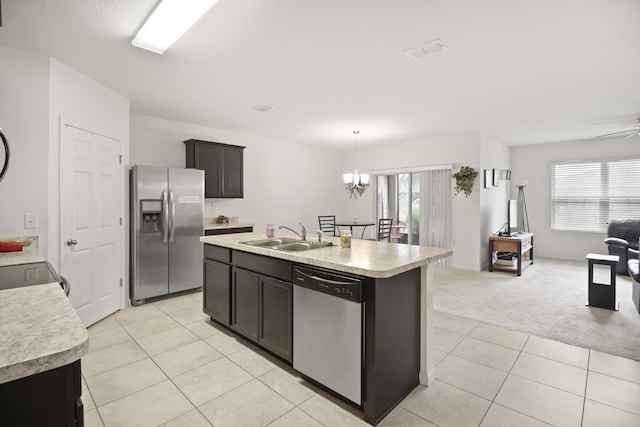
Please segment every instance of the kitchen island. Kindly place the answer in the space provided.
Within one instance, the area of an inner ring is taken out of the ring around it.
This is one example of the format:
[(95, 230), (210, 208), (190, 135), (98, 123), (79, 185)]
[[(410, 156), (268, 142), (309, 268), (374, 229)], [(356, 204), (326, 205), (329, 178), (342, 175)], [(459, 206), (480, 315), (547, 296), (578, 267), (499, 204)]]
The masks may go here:
[[(332, 246), (293, 252), (246, 244), (246, 242), (265, 239), (264, 233), (243, 233), (230, 235), (208, 236), (200, 238), (204, 245), (204, 311), (213, 319), (288, 362), (293, 361), (293, 367), (297, 369), (291, 331), (296, 328), (290, 313), (303, 308), (293, 304), (292, 291), (296, 271), (312, 268), (362, 281), (362, 334), (361, 399), (346, 398), (350, 403), (362, 410), (365, 421), (375, 425), (420, 383), (427, 385), (435, 378), (433, 343), (433, 262), (452, 255), (452, 251), (447, 249), (384, 243), (353, 239), (351, 248), (341, 248), (337, 237), (329, 237)], [(288, 234), (280, 234), (275, 237), (294, 237)], [(321, 381), (316, 381), (332, 390), (336, 390)], [(248, 295), (250, 303), (244, 303)]]
[[(81, 395), (80, 359), (89, 350), (89, 335), (58, 282), (32, 286), (0, 290), (0, 425), (74, 425), (83, 418)], [(0, 254), (0, 265), (8, 265), (44, 261), (42, 257), (32, 251)]]

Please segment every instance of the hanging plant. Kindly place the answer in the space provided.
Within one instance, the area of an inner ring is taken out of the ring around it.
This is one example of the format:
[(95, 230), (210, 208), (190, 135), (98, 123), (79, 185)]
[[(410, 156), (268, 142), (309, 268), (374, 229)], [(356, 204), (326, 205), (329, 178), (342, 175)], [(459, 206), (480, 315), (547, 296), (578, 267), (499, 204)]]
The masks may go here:
[(472, 191), (473, 183), (478, 174), (478, 172), (469, 166), (462, 166), (460, 170), (451, 176), (456, 179), (455, 190), (457, 195), (460, 192), (464, 192), (466, 197), (470, 195)]

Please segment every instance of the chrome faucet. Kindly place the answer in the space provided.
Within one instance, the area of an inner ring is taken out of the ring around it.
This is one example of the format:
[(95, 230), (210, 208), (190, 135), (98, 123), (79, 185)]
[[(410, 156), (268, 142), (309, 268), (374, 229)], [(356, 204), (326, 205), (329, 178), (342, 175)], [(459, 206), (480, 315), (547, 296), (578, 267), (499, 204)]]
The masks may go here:
[(279, 229), (287, 229), (291, 231), (297, 235), (304, 241), (306, 241), (306, 230), (305, 226), (301, 223), (298, 223), (301, 225), (302, 229), (301, 228), (301, 233), (299, 233), (292, 229), (286, 226), (279, 226)]

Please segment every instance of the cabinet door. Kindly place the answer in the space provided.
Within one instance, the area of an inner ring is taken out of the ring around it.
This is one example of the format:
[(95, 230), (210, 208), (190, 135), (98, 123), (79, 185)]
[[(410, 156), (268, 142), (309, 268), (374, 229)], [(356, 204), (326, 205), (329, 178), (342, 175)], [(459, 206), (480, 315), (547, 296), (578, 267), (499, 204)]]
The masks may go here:
[(226, 325), (230, 325), (230, 310), (231, 266), (223, 263), (204, 258), (204, 288), (203, 311), (214, 319)]
[(200, 169), (205, 171), (205, 198), (216, 198), (221, 197), (222, 183), (221, 167), (222, 163), (222, 149), (216, 145), (204, 143), (195, 143), (195, 168)]
[(232, 297), (232, 319), (231, 328), (232, 328), (253, 341), (258, 341), (259, 311), (259, 275), (255, 273), (239, 268), (233, 267)]
[(0, 384), (0, 425), (5, 426), (73, 426), (84, 425), (84, 410), (81, 398), (82, 393), (81, 378), (81, 359), (69, 364), (12, 381)]
[(222, 151), (222, 197), (235, 198), (243, 198), (243, 150), (240, 148), (233, 148), (225, 147)]
[(292, 361), (292, 284), (265, 276), (260, 276), (260, 319), (259, 342), (262, 346), (279, 355), (288, 361)]

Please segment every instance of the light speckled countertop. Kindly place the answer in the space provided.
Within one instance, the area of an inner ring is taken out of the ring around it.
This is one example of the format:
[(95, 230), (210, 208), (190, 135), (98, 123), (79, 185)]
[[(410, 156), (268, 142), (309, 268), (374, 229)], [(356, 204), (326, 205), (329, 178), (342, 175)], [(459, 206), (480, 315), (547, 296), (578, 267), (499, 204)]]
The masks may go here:
[[(89, 338), (87, 331), (77, 315), (75, 310), (58, 283), (50, 283), (41, 285), (10, 289), (0, 291), (0, 384), (72, 363), (88, 352)], [(8, 265), (44, 261), (37, 251), (27, 250), (20, 252), (0, 253), (0, 265)]]
[(21, 251), (13, 252), (4, 252), (0, 253), (0, 266), (9, 265), (37, 262), (41, 262), (47, 260), (42, 256), (40, 254), (38, 248), (25, 248)]
[[(352, 248), (340, 248), (339, 237), (332, 236), (324, 238), (335, 245), (321, 248), (297, 252), (287, 252), (261, 247), (252, 246), (241, 243), (247, 241), (265, 239), (265, 232), (254, 232), (208, 236), (204, 236), (199, 239), (204, 243), (287, 260), (373, 278), (388, 278), (452, 255), (453, 250), (438, 248), (352, 239)], [(276, 233), (275, 237), (298, 237), (293, 234), (283, 233)]]
[(238, 228), (248, 227), (252, 227), (256, 224), (251, 223), (237, 222), (231, 222), (229, 223), (205, 223), (204, 229), (207, 230), (223, 229)]

